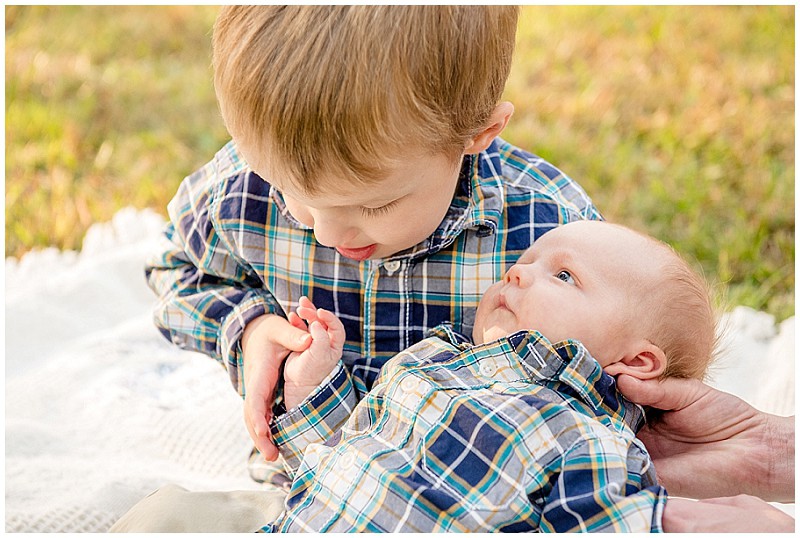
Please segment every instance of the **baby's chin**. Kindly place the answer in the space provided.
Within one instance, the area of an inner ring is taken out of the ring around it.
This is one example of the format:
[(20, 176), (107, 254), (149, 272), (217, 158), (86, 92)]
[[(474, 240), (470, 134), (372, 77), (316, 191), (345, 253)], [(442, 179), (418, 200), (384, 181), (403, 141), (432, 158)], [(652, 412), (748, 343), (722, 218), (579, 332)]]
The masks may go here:
[(510, 333), (507, 330), (497, 326), (493, 326), (481, 329), (477, 328), (473, 331), (473, 342), (477, 345), (492, 341), (506, 336)]

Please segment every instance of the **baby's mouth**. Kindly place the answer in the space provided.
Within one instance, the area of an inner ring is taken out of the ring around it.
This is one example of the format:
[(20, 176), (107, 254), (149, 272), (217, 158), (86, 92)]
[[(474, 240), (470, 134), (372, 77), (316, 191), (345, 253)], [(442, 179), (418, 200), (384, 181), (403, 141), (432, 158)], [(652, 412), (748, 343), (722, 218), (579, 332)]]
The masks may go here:
[(512, 310), (509, 307), (505, 297), (502, 292), (498, 295), (498, 308), (504, 309), (510, 311)]

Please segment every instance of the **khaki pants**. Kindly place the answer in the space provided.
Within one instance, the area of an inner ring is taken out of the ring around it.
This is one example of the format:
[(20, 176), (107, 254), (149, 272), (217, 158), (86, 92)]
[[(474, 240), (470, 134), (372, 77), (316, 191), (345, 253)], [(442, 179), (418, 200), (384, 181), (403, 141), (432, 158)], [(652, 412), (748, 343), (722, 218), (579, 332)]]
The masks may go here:
[(276, 520), (282, 511), (286, 493), (280, 490), (213, 492), (192, 492), (176, 485), (168, 485), (157, 490), (137, 503), (111, 527), (110, 532), (255, 532), (264, 525)]

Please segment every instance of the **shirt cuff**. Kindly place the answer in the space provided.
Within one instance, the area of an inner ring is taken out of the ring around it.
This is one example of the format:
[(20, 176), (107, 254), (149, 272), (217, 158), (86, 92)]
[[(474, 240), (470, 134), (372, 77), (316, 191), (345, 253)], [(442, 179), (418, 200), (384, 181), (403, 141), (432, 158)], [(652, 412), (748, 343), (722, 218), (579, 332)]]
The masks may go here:
[(263, 315), (283, 312), (270, 296), (254, 292), (249, 294), (225, 316), (221, 322), (217, 353), (221, 358), (227, 370), (232, 384), (243, 398), (245, 390), (243, 375), (243, 356), (240, 341), (246, 325), (255, 319)]
[(344, 425), (358, 402), (352, 380), (341, 359), (335, 368), (305, 400), (282, 415), (275, 417), (270, 424), (273, 440), (283, 457), (287, 471), (292, 478), (300, 464), (305, 448), (312, 443), (323, 443)]

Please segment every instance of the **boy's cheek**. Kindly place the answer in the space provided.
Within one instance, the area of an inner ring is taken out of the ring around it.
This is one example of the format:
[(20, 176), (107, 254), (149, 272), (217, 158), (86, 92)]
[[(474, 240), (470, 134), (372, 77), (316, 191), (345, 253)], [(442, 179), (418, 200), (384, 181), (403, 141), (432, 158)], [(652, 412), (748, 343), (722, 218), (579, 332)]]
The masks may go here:
[(304, 207), (293, 202), (291, 202), (285, 197), (284, 199), (287, 209), (293, 218), (302, 224), (309, 227), (313, 228), (314, 224), (314, 220), (309, 211)]

